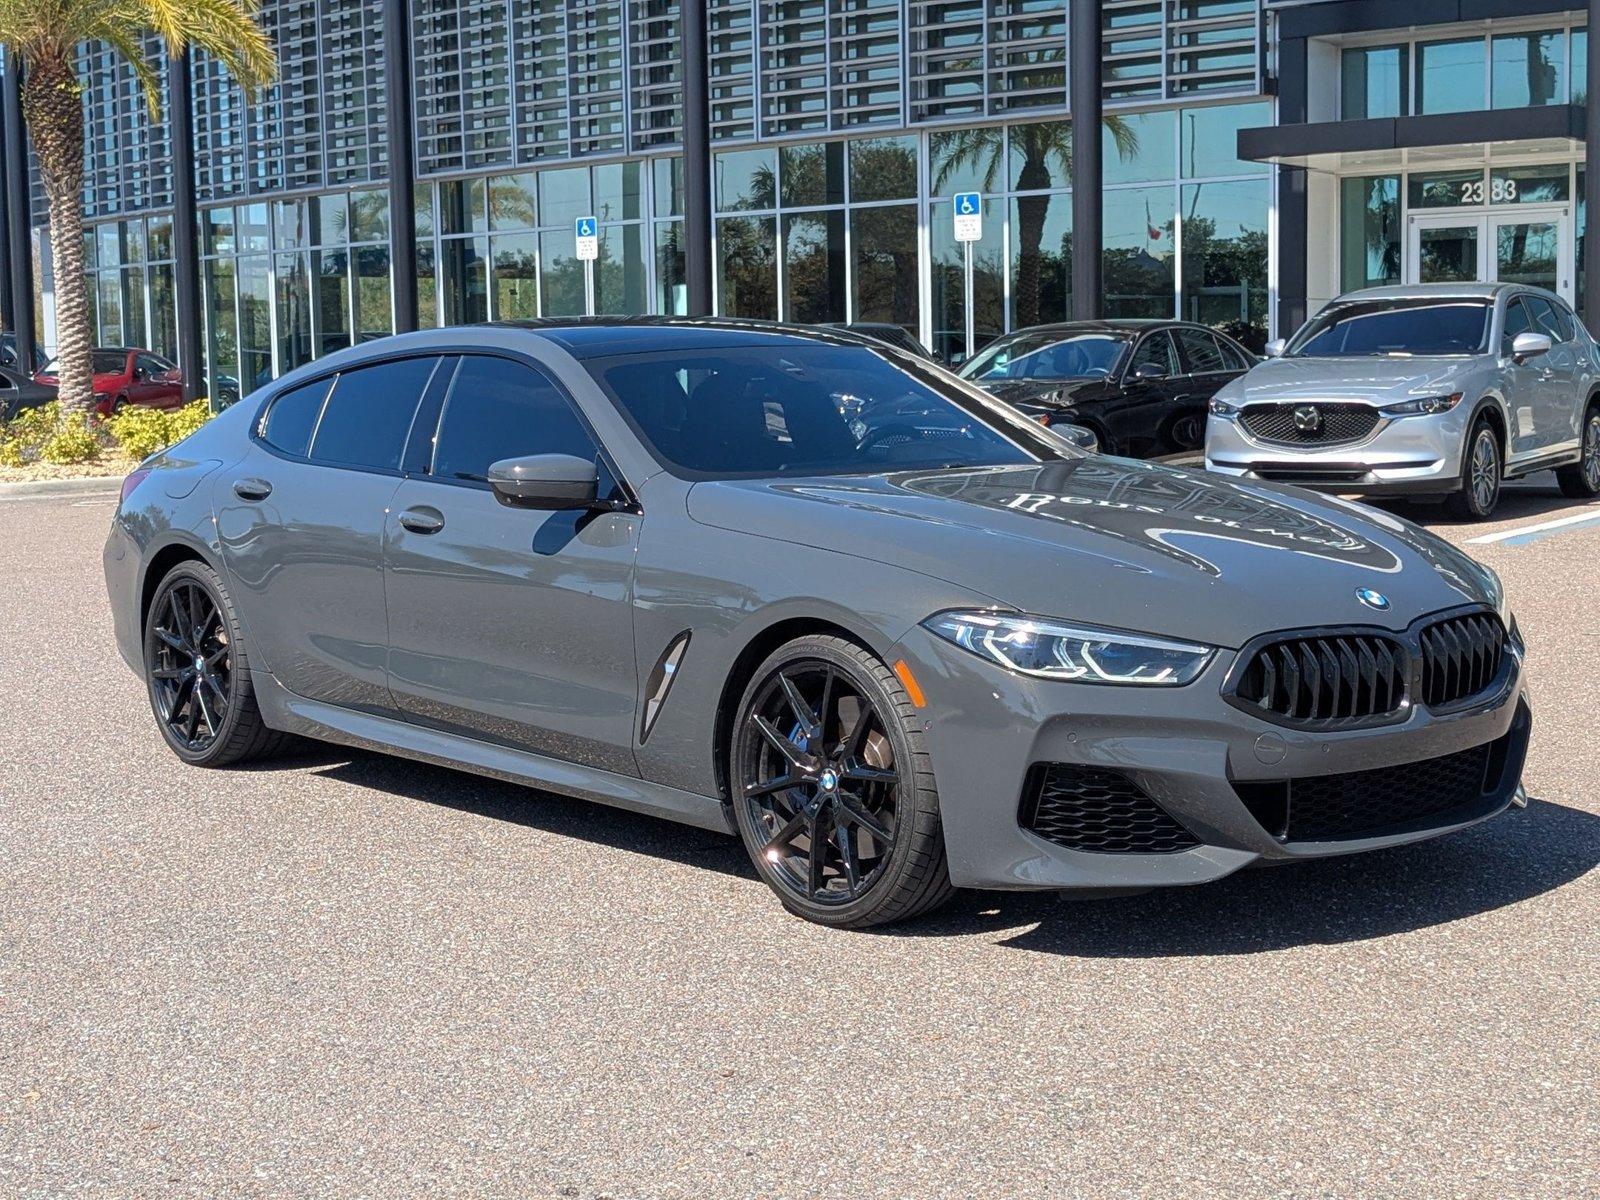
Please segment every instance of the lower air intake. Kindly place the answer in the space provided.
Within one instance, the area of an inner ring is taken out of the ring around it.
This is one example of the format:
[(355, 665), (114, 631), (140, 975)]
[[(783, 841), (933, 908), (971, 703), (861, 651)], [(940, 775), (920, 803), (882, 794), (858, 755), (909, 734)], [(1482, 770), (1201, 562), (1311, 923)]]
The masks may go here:
[(1201, 843), (1124, 774), (1113, 770), (1062, 763), (1036, 764), (1030, 771), (1023, 795), (1020, 818), (1023, 827), (1045, 839), (1072, 850), (1109, 854), (1174, 853), (1197, 847)]

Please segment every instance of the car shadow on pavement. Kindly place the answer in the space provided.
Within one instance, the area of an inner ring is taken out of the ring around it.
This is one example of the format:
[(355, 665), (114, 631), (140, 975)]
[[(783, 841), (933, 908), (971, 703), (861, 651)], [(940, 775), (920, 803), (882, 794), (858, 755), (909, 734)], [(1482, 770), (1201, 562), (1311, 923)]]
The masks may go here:
[[(1549, 485), (1509, 486), (1503, 491), (1492, 518), (1491, 527), (1509, 522), (1542, 517), (1556, 517), (1579, 513), (1586, 510), (1600, 511), (1593, 503), (1563, 496), (1552, 481)], [(1455, 526), (1463, 524), (1461, 519), (1452, 515), (1442, 503), (1368, 497), (1363, 501), (1423, 526)]]
[(884, 932), (920, 936), (962, 936), (1032, 926), (1001, 941), (1014, 948), (1068, 956), (1148, 958), (1248, 954), (1308, 945), (1346, 943), (1405, 933), (1486, 913), (1534, 898), (1576, 880), (1600, 864), (1600, 816), (1568, 806), (1534, 800), (1526, 810), (1511, 810), (1474, 828), (1435, 840), (1387, 850), (1245, 870), (1216, 883), (1095, 900), (1077, 900), (1064, 893), (965, 893), (932, 918)]

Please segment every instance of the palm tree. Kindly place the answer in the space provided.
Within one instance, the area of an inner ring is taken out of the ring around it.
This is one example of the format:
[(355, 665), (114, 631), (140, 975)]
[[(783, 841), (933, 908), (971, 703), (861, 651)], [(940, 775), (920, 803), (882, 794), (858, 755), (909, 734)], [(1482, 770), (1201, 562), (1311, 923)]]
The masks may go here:
[[(1071, 126), (1067, 121), (1010, 127), (1012, 158), (1021, 160), (1015, 190), (1024, 193), (1016, 198), (1018, 260), (1015, 280), (1018, 327), (1038, 323), (1042, 242), (1052, 196), (1039, 190), (1049, 188), (1055, 178), (1070, 178), (1073, 156)], [(1005, 165), (1005, 137), (1002, 127), (988, 126), (952, 132), (943, 143), (945, 159), (934, 180), (934, 192), (942, 194), (956, 176), (974, 171), (985, 193), (995, 191)], [(1125, 162), (1138, 152), (1138, 134), (1123, 117), (1104, 116), (1101, 123)]]
[(159, 75), (146, 50), (145, 34), (155, 33), (174, 57), (194, 46), (211, 53), (248, 90), (270, 85), (276, 75), (276, 57), (269, 39), (255, 22), (260, 0), (0, 0), (0, 43), (7, 47), (8, 70), (23, 69), (23, 110), (47, 196), (51, 243), (57, 278), (65, 284), (56, 291), (60, 397), (63, 412), (86, 414), (92, 405), (91, 332), (84, 257), (82, 195), (85, 149), (83, 86), (75, 67), (76, 48), (85, 41), (102, 41), (129, 62), (154, 116), (160, 112)]

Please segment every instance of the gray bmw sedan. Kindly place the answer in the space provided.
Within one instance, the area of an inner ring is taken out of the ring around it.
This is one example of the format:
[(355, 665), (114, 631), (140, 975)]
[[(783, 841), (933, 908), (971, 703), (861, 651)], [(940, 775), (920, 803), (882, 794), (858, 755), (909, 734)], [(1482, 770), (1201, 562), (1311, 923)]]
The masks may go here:
[(792, 912), (830, 925), (861, 927), (926, 913), (955, 888), (1130, 888), (1211, 881), (1251, 864), (1361, 851), (1430, 837), (1488, 818), (1516, 800), (1530, 729), (1520, 637), (1495, 574), (1406, 521), (1296, 489), (1086, 454), (931, 363), (845, 333), (749, 323), (624, 320), (440, 329), (344, 350), (277, 380), (129, 476), (104, 554), (120, 652), (146, 682), (159, 733), (184, 763), (216, 768), (268, 753), (293, 734), (392, 752), (741, 835), (760, 875)]

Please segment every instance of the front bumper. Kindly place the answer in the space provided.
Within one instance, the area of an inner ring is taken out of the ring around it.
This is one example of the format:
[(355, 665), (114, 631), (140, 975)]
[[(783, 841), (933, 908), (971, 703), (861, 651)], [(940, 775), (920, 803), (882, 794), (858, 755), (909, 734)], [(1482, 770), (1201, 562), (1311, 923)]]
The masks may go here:
[(1375, 495), (1440, 494), (1451, 492), (1459, 486), (1468, 412), (1460, 405), (1445, 414), (1382, 420), (1370, 435), (1359, 441), (1331, 445), (1286, 445), (1253, 438), (1237, 417), (1209, 416), (1206, 434), (1206, 467), (1230, 476)]
[[(1508, 673), (1491, 698), (1465, 711), (1441, 715), (1416, 707), (1402, 724), (1320, 733), (1291, 729), (1255, 717), (1225, 702), (1220, 689), (1236, 655), (1224, 650), (1191, 685), (1170, 689), (1099, 686), (1033, 679), (1002, 670), (916, 627), (897, 646), (928, 697), (923, 714), (939, 794), (951, 879), (957, 886), (1002, 889), (1129, 888), (1213, 881), (1258, 861), (1315, 858), (1405, 844), (1465, 827), (1505, 809), (1517, 791), (1531, 726), (1520, 654), (1511, 654)], [(1253, 815), (1236, 784), (1327, 776), (1413, 763), (1503, 741), (1502, 784), (1476, 802), (1423, 821), (1384, 827), (1379, 834), (1328, 841), (1281, 840)], [(1199, 841), (1193, 848), (1167, 853), (1103, 853), (1064, 848), (1024, 828), (1019, 814), (1030, 767), (1049, 762), (1110, 769), (1128, 778)]]

